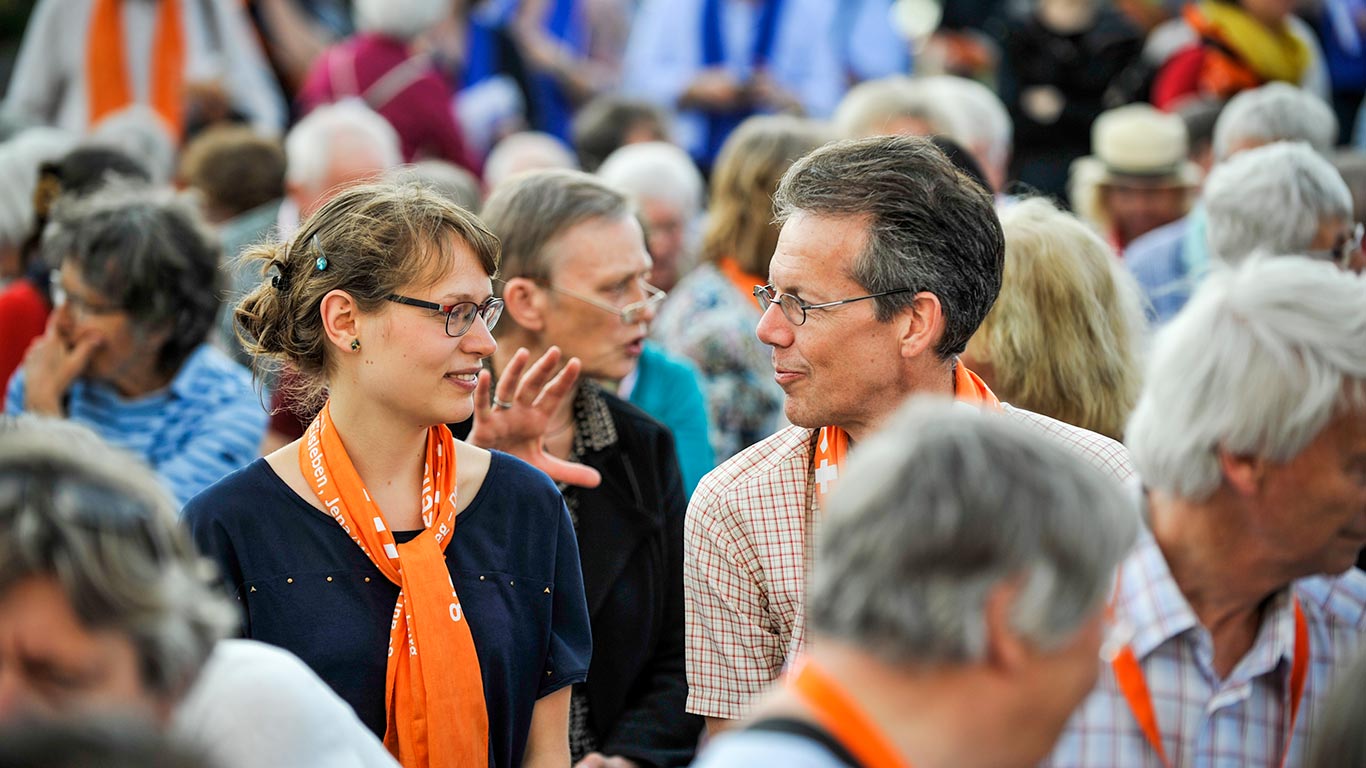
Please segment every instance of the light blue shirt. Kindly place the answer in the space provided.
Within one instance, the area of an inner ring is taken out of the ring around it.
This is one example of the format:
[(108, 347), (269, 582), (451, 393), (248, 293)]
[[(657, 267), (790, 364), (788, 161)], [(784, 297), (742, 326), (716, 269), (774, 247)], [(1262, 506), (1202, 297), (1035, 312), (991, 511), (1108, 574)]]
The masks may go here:
[[(257, 458), (268, 417), (252, 386), (250, 373), (211, 345), (203, 344), (189, 356), (167, 388), (138, 398), (126, 399), (104, 382), (79, 379), (69, 388), (67, 410), (69, 420), (87, 426), (108, 442), (147, 461), (180, 506), (210, 484)], [(9, 383), (5, 412), (15, 414), (25, 412), (25, 370), (19, 369)]]
[(718, 735), (703, 752), (691, 768), (763, 768), (769, 766), (787, 768), (848, 768), (847, 764), (841, 761), (822, 744), (799, 735), (760, 731), (737, 731)]

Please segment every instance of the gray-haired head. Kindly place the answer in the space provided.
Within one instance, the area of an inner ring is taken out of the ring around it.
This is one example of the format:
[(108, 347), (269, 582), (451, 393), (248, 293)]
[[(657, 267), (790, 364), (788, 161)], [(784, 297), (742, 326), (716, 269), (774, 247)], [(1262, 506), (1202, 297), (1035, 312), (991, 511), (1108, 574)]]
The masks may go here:
[(577, 158), (568, 146), (551, 134), (534, 131), (524, 131), (509, 135), (498, 142), (487, 157), (484, 168), (484, 181), (487, 189), (495, 190), (506, 181), (520, 174), (536, 170), (562, 169), (575, 171), (579, 167)]
[(31, 128), (0, 144), (0, 177), (6, 181), (0, 188), (0, 247), (18, 247), (24, 245), (33, 234), (36, 223), (34, 205), (35, 190), (41, 165), (61, 159), (75, 144), (75, 138), (65, 132), (50, 128)]
[(177, 521), (175, 505), (148, 468), (131, 456), (110, 447), (84, 428), (43, 419), (0, 420), (0, 595), (31, 578), (54, 578), (77, 616), (87, 629), (111, 630), (129, 638), (136, 650), (143, 680), (149, 692), (175, 699), (192, 683), (217, 640), (236, 624), (236, 610), (219, 591), (213, 567), (199, 556)]
[(329, 188), (336, 173), (334, 166), (342, 162), (354, 167), (363, 158), (364, 165), (373, 166), (377, 172), (398, 165), (402, 160), (400, 139), (391, 124), (382, 116), (357, 99), (347, 99), (336, 103), (319, 106), (295, 124), (285, 138), (286, 179), (287, 185), (320, 194)]
[(1334, 111), (1321, 99), (1307, 91), (1282, 82), (1274, 82), (1257, 88), (1243, 91), (1233, 97), (1224, 107), (1215, 124), (1213, 146), (1216, 162), (1222, 162), (1241, 150), (1277, 141), (1307, 141), (1317, 152), (1328, 153), (1336, 143), (1338, 124)]
[(1150, 356), (1144, 388), (1126, 431), (1126, 442), (1147, 487), (1195, 502), (1207, 500), (1223, 483), (1218, 450), (1284, 463), (1301, 453), (1340, 410), (1366, 403), (1366, 277), (1347, 273), (1326, 262), (1297, 257), (1258, 257), (1235, 267), (1215, 270), (1201, 285), (1185, 308), (1159, 332)]
[(43, 240), (44, 261), (55, 268), (70, 263), (78, 269), (85, 282), (108, 301), (129, 314), (136, 331), (167, 335), (155, 361), (159, 373), (172, 374), (207, 337), (220, 304), (219, 245), (191, 202), (166, 190), (111, 184), (87, 197), (61, 200)]
[(361, 32), (376, 33), (407, 42), (418, 37), (451, 15), (452, 4), (447, 0), (355, 0), (353, 10), (357, 30)]
[(901, 74), (861, 82), (848, 90), (837, 106), (832, 119), (836, 134), (842, 138), (860, 138), (878, 135), (911, 134), (920, 135), (941, 134), (954, 135), (958, 117), (953, 110), (933, 97), (924, 79), (911, 78)]
[(134, 104), (100, 121), (94, 128), (85, 143), (91, 146), (107, 146), (124, 152), (149, 171), (153, 183), (159, 185), (169, 183), (175, 174), (177, 142), (166, 123), (155, 111), (145, 105)]
[(504, 280), (520, 277), (538, 280), (551, 278), (553, 269), (546, 247), (550, 242), (576, 225), (595, 219), (613, 219), (633, 215), (633, 209), (626, 196), (586, 172), (566, 170), (541, 170), (518, 175), (497, 188), (486, 202), (482, 219), (502, 243), (501, 274)]
[(990, 592), (1010, 581), (1022, 586), (1010, 613), (1014, 631), (1040, 649), (1056, 649), (1103, 606), (1117, 565), (1134, 540), (1138, 526), (1137, 506), (1115, 482), (1075, 455), (1000, 416), (937, 399), (916, 398), (902, 408), (882, 431), (856, 449), (833, 497), (819, 544), (807, 611), (815, 633), (854, 644), (890, 664), (964, 664), (983, 660), (987, 639), (985, 608)]
[(904, 291), (875, 299), (878, 320), (885, 321), (914, 302), (916, 292), (932, 292), (939, 299), (945, 318), (945, 331), (935, 350), (944, 360), (961, 353), (994, 302), (1000, 289), (1004, 259), (1004, 239), (992, 197), (975, 181), (955, 168), (928, 139), (904, 135), (840, 141), (825, 145), (793, 163), (782, 179), (774, 198), (777, 220), (781, 223), (799, 212), (824, 216), (865, 217), (868, 228), (867, 244), (854, 263), (850, 277), (871, 293)]
[(1256, 251), (1271, 253), (1307, 253), (1321, 228), (1326, 224), (1345, 225), (1351, 222), (1353, 210), (1351, 193), (1342, 177), (1330, 162), (1305, 143), (1277, 142), (1242, 152), (1215, 167), (1206, 181), (1203, 197), (1208, 217), (1207, 233), (1211, 254), (1227, 264), (1238, 263)]
[(1006, 106), (992, 89), (973, 79), (950, 75), (935, 75), (922, 79), (923, 85), (932, 100), (945, 104), (953, 115), (947, 130), (949, 136), (965, 147), (982, 165), (995, 192), (999, 191), (1006, 183), (1013, 140), (1013, 124)]
[(479, 180), (471, 173), (463, 168), (441, 160), (427, 159), (413, 164), (400, 166), (390, 171), (388, 178), (393, 181), (406, 184), (418, 184), (426, 187), (472, 213), (478, 213), (482, 205), (482, 193)]
[(691, 221), (697, 217), (703, 204), (704, 184), (701, 174), (687, 153), (677, 146), (666, 142), (643, 142), (624, 146), (610, 154), (598, 169), (597, 174), (606, 184), (625, 193), (638, 203), (645, 198), (666, 201), (682, 211), (686, 220)]

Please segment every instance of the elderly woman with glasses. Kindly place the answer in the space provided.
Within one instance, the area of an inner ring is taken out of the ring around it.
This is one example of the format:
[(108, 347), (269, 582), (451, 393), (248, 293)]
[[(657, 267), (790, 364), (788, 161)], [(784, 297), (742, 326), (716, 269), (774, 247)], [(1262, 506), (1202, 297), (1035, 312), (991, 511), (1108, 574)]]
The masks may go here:
[(248, 372), (206, 342), (218, 308), (218, 247), (189, 204), (158, 191), (112, 187), (83, 199), (69, 201), (58, 208), (43, 245), (44, 259), (54, 268), (51, 285), (54, 309), (44, 334), (30, 346), (21, 368), (8, 383), (6, 412), (65, 417), (85, 425), (107, 440), (146, 459), (180, 503), (255, 457), (267, 418), (252, 389)]
[(601, 477), (596, 488), (566, 487), (564, 493), (579, 545), (595, 650), (586, 683), (573, 688), (569, 732), (572, 757), (584, 766), (678, 766), (690, 763), (701, 726), (700, 720), (685, 713), (684, 622), (682, 595), (682, 529), (686, 500), (673, 438), (667, 428), (597, 384), (595, 380), (618, 381), (635, 369), (662, 293), (645, 282), (652, 269), (642, 230), (626, 197), (586, 173), (546, 170), (517, 177), (495, 190), (484, 208), (484, 219), (503, 243), (503, 294), (507, 318), (499, 328), (500, 350), (492, 357), (497, 384), (476, 395), (478, 413), (470, 437), (481, 444), (492, 439), (493, 426), (535, 406), (536, 389), (525, 385), (526, 352), (512, 353), (520, 344), (534, 354), (551, 353), (535, 366), (547, 373), (559, 353), (581, 359), (584, 379), (556, 408), (540, 406), (543, 430), (537, 437), (551, 456), (581, 464)]
[(290, 364), (308, 388), (297, 400), (323, 403), (304, 436), (232, 475), (191, 501), (185, 513), (198, 545), (217, 560), (244, 610), (244, 633), (295, 652), (347, 701), (404, 766), (566, 766), (570, 685), (584, 681), (591, 647), (576, 539), (559, 490), (545, 475), (518, 459), (456, 440), (445, 424), (470, 417), (482, 362), (497, 349), (491, 332), (504, 307), (491, 288), (499, 257), (499, 242), (474, 216), (423, 186), (383, 183), (347, 189), (308, 218), (290, 241), (250, 250), (268, 276), (235, 309), (240, 338), (258, 361)]

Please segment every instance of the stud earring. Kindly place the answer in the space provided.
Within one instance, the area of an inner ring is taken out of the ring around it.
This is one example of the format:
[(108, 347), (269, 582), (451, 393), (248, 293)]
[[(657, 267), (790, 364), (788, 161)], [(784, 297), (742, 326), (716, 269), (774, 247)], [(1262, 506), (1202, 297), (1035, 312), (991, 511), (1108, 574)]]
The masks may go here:
[(360, 349), (361, 343), (358, 339), (353, 339), (349, 346), (352, 351), (357, 351)]

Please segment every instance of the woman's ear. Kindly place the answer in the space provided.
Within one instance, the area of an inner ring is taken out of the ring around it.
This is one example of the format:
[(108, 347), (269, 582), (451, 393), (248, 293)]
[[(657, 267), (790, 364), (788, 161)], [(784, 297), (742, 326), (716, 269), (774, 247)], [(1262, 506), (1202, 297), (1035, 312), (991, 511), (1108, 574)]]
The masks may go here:
[(516, 277), (505, 281), (503, 293), (505, 304), (505, 314), (520, 327), (531, 333), (539, 333), (545, 328), (547, 314), (546, 293), (535, 281), (522, 277)]
[(329, 342), (342, 351), (350, 351), (353, 341), (359, 340), (360, 329), (359, 324), (359, 308), (353, 297), (343, 290), (335, 289), (326, 294), (320, 302), (320, 311), (324, 330)]

